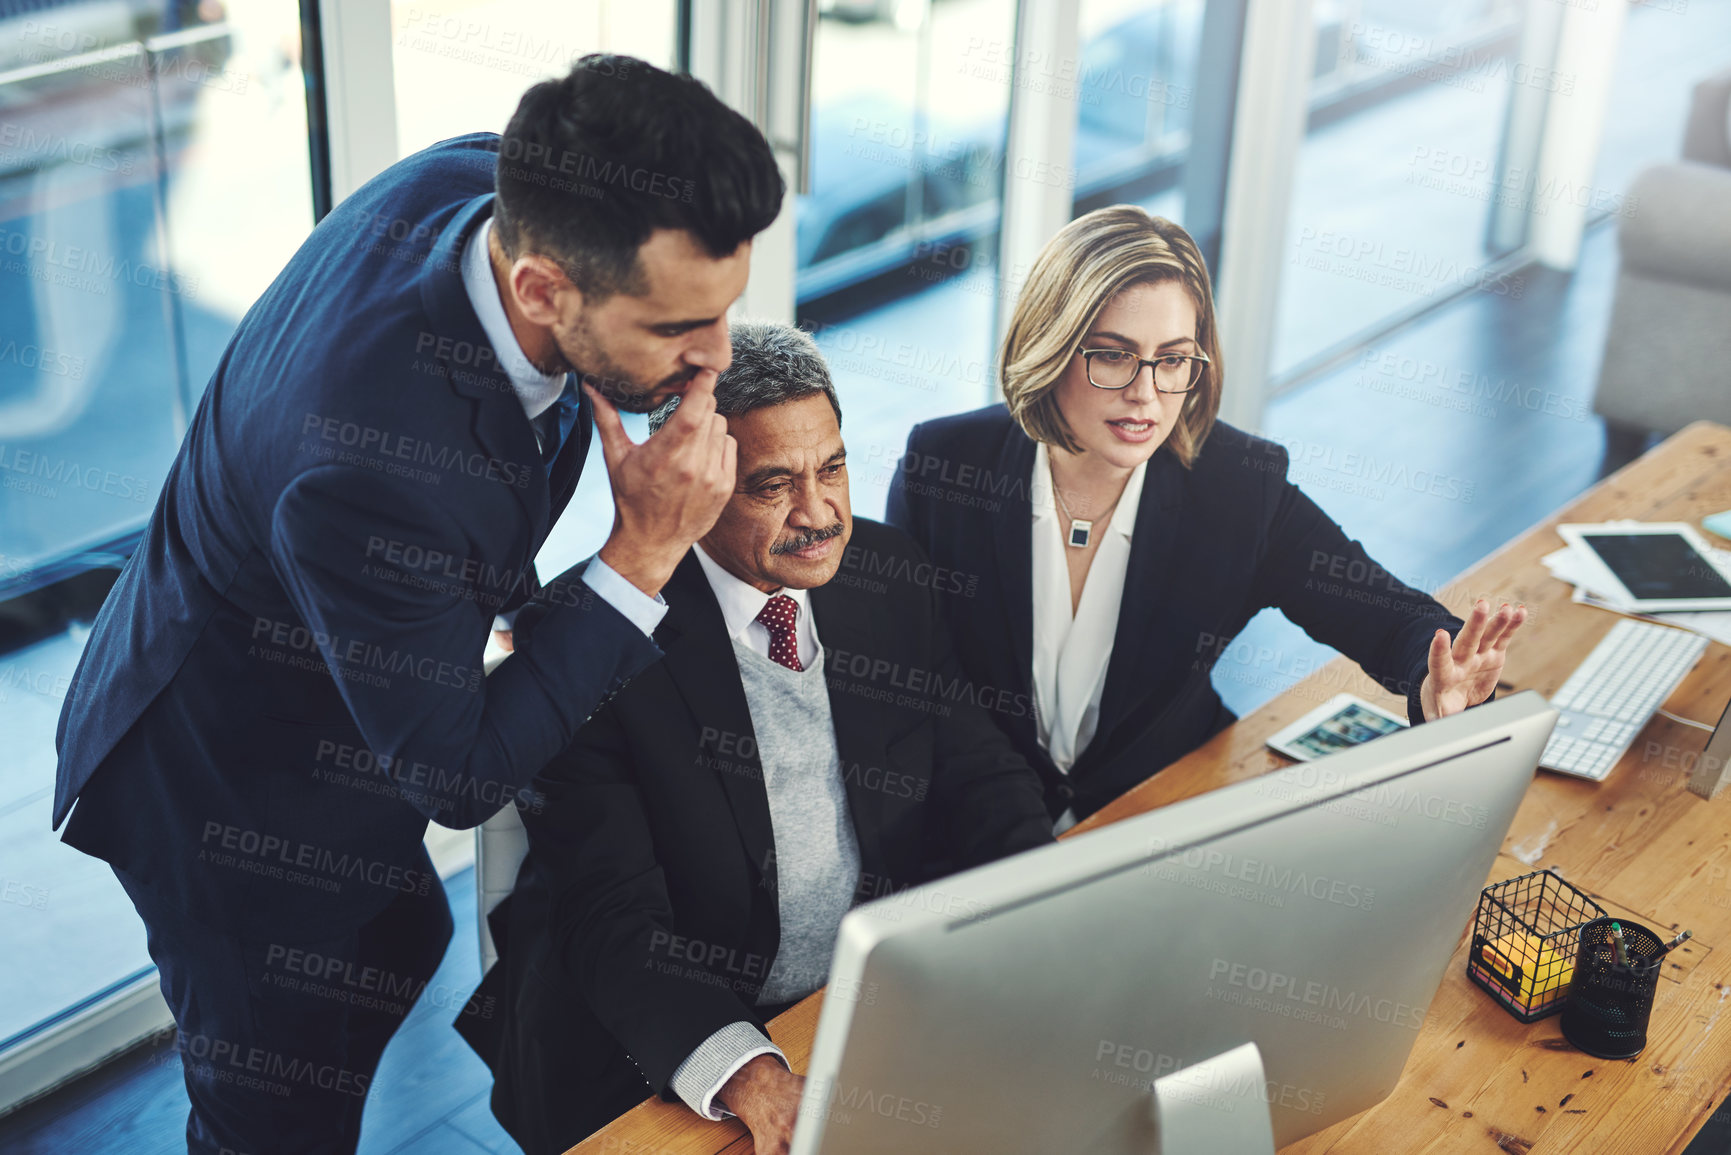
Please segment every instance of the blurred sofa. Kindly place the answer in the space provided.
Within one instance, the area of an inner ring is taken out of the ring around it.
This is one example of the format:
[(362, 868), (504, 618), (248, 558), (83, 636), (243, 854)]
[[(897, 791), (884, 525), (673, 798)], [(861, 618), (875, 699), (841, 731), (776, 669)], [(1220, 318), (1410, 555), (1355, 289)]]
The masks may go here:
[(1632, 183), (1618, 229), (1620, 267), (1594, 408), (1607, 422), (1607, 456), (1634, 456), (1650, 433), (1668, 434), (1701, 417), (1731, 425), (1731, 68), (1696, 85), (1686, 126), (1681, 161), (1647, 168)]

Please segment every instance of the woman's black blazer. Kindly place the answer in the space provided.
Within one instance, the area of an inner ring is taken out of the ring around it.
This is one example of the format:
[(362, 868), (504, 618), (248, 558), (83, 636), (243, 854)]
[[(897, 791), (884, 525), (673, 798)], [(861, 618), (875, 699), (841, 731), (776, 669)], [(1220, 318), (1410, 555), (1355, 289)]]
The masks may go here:
[(1210, 671), (1238, 630), (1262, 607), (1276, 607), (1314, 639), (1342, 651), (1389, 691), (1407, 696), (1410, 720), (1422, 722), (1418, 698), (1434, 629), (1459, 630), (1463, 623), (1431, 597), (1398, 581), (1287, 478), (1288, 452), (1279, 445), (1217, 421), (1190, 470), (1164, 447), (1148, 463), (1096, 735), (1066, 777), (1038, 745), (1031, 671), (1032, 607), (1032, 526), (1029, 493), (1036, 447), (1000, 405), (915, 426), (891, 482), (886, 520), (910, 533), (929, 555), (974, 699), (982, 703), (1044, 778), (1048, 808), (1055, 817), (1071, 806), (1082, 818), (1198, 746), (1235, 719), (1211, 686)]

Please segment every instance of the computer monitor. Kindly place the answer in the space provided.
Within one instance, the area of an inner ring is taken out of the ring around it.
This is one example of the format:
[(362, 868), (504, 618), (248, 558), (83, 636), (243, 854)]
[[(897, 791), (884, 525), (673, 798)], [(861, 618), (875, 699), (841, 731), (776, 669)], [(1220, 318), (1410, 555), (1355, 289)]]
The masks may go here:
[(1376, 1104), (1393, 1089), (1558, 715), (1530, 690), (1324, 758), (1236, 784), (862, 906), (842, 922), (792, 1149), (794, 1155), (1056, 1151), (1139, 1152), (1153, 1150), (1148, 1090), (1156, 1079), (1253, 1042), (1260, 1048), (1275, 1139), (1284, 1145)]

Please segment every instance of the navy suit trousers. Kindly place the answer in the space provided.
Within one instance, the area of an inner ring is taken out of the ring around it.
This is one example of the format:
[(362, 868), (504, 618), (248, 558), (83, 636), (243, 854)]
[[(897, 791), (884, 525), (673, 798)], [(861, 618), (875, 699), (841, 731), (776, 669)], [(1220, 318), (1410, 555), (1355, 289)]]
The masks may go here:
[[(147, 926), (149, 952), (159, 971), (162, 991), (178, 1027), (176, 1047), (191, 1105), (186, 1130), (191, 1155), (346, 1155), (357, 1150), (364, 1104), (384, 1047), (436, 972), (452, 934), (452, 918), (442, 887), (422, 896), (406, 892), (356, 931), (325, 939), (282, 941), (239, 937), (167, 904), (149, 887), (117, 868), (116, 874)], [(433, 871), (423, 847), (419, 869)]]

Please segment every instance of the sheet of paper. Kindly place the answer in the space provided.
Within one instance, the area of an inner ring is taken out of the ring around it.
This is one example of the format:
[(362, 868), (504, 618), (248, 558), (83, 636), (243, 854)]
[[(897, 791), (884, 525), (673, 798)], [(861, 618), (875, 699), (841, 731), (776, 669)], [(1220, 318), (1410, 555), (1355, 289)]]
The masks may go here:
[(1731, 645), (1731, 611), (1682, 612), (1653, 614), (1622, 607), (1576, 586), (1571, 601), (1606, 609), (1632, 617), (1687, 629), (1726, 645)]
[[(1541, 558), (1553, 576), (1575, 586), (1572, 601), (1635, 617), (1691, 630), (1723, 644), (1731, 645), (1731, 611), (1678, 612), (1653, 614), (1635, 610), (1604, 595), (1584, 588), (1581, 581), (1584, 570), (1576, 549), (1570, 545)], [(1715, 548), (1713, 552), (1719, 560), (1731, 562), (1731, 550)]]

